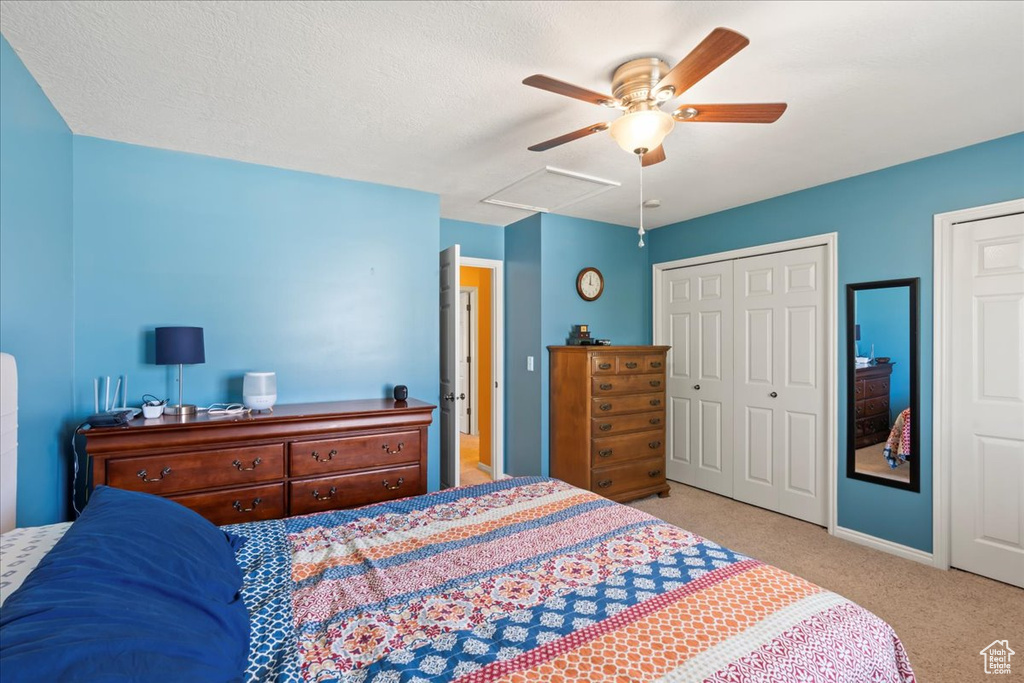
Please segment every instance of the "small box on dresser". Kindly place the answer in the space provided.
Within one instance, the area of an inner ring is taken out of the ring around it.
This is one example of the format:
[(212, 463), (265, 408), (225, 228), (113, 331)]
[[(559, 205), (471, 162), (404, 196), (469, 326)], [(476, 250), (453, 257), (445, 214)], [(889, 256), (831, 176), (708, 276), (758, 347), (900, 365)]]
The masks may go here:
[(620, 502), (632, 500), (656, 493), (667, 497), (669, 490), (665, 477), (665, 374), (667, 346), (550, 346), (550, 473), (554, 477)]
[(416, 400), (369, 399), (365, 400), (275, 406), (274, 412), (215, 417), (204, 413), (185, 420), (169, 416), (150, 420), (138, 419), (119, 427), (95, 428), (84, 431), (93, 487), (101, 484), (163, 496), (189, 507), (216, 524), (261, 520), (357, 506), (426, 493), (427, 432), (435, 406)]

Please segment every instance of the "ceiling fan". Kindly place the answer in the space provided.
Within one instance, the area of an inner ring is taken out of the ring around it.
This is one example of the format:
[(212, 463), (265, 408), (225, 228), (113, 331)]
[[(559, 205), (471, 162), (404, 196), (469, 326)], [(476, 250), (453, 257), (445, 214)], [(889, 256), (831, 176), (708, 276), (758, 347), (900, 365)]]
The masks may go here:
[(609, 129), (612, 136), (623, 150), (641, 156), (642, 166), (657, 164), (667, 159), (661, 143), (677, 122), (772, 123), (780, 117), (788, 106), (784, 103), (748, 104), (682, 104), (670, 114), (662, 110), (663, 105), (682, 94), (749, 44), (745, 36), (725, 28), (717, 28), (673, 68), (657, 57), (633, 59), (619, 66), (612, 76), (612, 95), (607, 95), (538, 74), (523, 79), (526, 85), (598, 105), (623, 110), (624, 114), (613, 121), (594, 124), (529, 147), (530, 151), (543, 151)]

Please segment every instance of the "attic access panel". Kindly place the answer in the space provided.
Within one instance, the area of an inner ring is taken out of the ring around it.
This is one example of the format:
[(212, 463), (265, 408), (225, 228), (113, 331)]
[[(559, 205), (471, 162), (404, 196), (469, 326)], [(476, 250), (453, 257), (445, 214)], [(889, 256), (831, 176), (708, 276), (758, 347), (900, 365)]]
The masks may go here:
[(579, 202), (621, 185), (619, 182), (548, 166), (526, 176), (482, 200), (485, 203), (530, 211), (551, 212)]

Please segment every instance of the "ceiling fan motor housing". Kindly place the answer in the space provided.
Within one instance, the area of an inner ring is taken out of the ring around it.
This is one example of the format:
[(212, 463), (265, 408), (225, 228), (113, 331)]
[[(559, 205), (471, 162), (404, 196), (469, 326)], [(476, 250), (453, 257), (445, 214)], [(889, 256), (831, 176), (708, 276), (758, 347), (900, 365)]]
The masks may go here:
[(619, 66), (615, 71), (612, 78), (613, 96), (620, 101), (626, 109), (633, 109), (637, 105), (655, 102), (654, 88), (670, 69), (669, 65), (660, 59), (653, 57), (645, 57), (631, 60)]

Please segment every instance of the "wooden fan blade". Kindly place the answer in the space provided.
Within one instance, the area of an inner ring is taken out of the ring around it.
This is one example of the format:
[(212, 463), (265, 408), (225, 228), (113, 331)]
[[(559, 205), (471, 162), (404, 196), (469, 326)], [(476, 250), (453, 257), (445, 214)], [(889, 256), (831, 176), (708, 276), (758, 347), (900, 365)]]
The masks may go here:
[(594, 104), (603, 106), (614, 107), (620, 103), (613, 97), (593, 91), (540, 74), (535, 74), (523, 80), (523, 84), (561, 95), (577, 99)]
[(572, 132), (534, 145), (528, 148), (531, 151), (545, 151), (555, 147), (605, 130), (609, 127), (609, 123), (599, 123)]
[(744, 36), (728, 29), (719, 27), (714, 30), (693, 50), (665, 75), (655, 88), (654, 92), (670, 87), (674, 89), (673, 97), (679, 96), (749, 44), (749, 40)]
[(762, 103), (760, 104), (691, 104), (683, 105), (672, 114), (675, 120), (681, 122), (716, 122), (739, 123), (774, 123), (787, 109), (787, 103)]
[(657, 148), (643, 155), (642, 160), (642, 166), (645, 167), (660, 163), (666, 160), (666, 155), (663, 146), (659, 145)]

